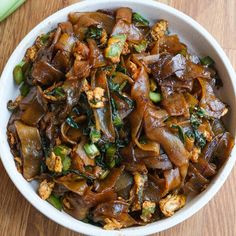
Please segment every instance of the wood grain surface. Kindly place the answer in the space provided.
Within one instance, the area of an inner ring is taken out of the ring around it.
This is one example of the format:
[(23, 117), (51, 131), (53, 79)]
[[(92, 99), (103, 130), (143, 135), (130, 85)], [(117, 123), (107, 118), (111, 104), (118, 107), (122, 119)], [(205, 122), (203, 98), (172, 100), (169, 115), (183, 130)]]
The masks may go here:
[[(53, 235), (62, 236), (71, 236), (80, 235), (61, 226), (48, 219), (29, 204), (14, 186), (0, 162), (0, 236), (38, 236), (36, 235), (49, 236)], [(192, 217), (184, 222), (170, 229), (155, 235), (156, 236), (165, 236), (169, 235), (176, 236), (181, 236), (185, 235), (190, 236), (232, 236), (236, 235), (236, 168), (235, 166), (229, 177), (224, 185), (214, 198), (205, 207)], [(229, 57), (235, 69), (236, 67), (236, 0), (162, 0), (161, 2), (165, 3), (178, 9), (191, 16), (206, 28), (218, 41)], [(78, 2), (77, 0), (27, 0), (25, 4), (22, 6), (13, 14), (0, 24), (0, 74), (9, 57), (17, 45), (26, 34), (42, 20), (56, 11), (71, 4)]]

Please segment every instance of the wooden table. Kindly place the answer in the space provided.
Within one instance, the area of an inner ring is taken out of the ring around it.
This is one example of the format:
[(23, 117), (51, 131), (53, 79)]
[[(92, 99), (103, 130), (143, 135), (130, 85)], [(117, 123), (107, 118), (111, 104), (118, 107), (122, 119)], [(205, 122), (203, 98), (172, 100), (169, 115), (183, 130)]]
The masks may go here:
[[(18, 191), (8, 177), (1, 163), (0, 165), (0, 235), (5, 236), (20, 236), (24, 235), (29, 236), (45, 235), (49, 236), (54, 235), (60, 236), (64, 235), (68, 236), (79, 235), (59, 225), (48, 219), (30, 205)], [(236, 167), (235, 167), (224, 185), (215, 197), (205, 207), (192, 217), (181, 224), (154, 236), (168, 236), (166, 235), (180, 236), (184, 235), (191, 236), (212, 236), (232, 236), (236, 235)], [(236, 0), (162, 0), (162, 2), (172, 6), (182, 11), (191, 16), (206, 28), (218, 41), (229, 57), (235, 69), (236, 67)], [(27, 33), (43, 19), (60, 9), (78, 1), (74, 0), (26, 0), (28, 1), (13, 14), (0, 24), (0, 73), (12, 52), (16, 46)]]

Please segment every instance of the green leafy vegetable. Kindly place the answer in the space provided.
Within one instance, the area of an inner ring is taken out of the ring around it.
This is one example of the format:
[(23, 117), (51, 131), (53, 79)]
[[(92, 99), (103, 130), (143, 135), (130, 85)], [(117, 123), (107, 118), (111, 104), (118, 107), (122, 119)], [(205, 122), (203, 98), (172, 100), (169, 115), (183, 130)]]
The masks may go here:
[(116, 114), (113, 118), (113, 124), (117, 127), (119, 127), (123, 125), (123, 122), (119, 115), (120, 114)]
[(125, 74), (127, 74), (127, 69), (124, 67), (119, 63), (118, 65), (117, 63), (116, 71), (121, 72)]
[(214, 64), (214, 60), (209, 56), (207, 56), (202, 58), (201, 57), (200, 61), (202, 65), (208, 66), (212, 66)]
[(197, 130), (193, 129), (195, 130), (193, 130), (195, 138), (195, 142), (198, 147), (203, 148), (206, 144), (206, 140), (203, 134), (202, 134)]
[(67, 171), (70, 168), (71, 164), (71, 159), (68, 155), (70, 154), (71, 150), (70, 148), (64, 145), (58, 145), (53, 148), (53, 151), (56, 156), (60, 156), (62, 161), (63, 169), (63, 171)]
[(185, 142), (185, 135), (182, 127), (178, 125), (172, 125), (171, 127), (178, 130), (178, 134), (180, 139), (184, 144)]
[(112, 112), (113, 124), (117, 127), (121, 127), (123, 124), (123, 122), (118, 112), (117, 107), (117, 106), (114, 99), (112, 97), (111, 99)]
[(195, 138), (195, 136), (192, 130), (188, 130), (185, 134), (187, 137), (191, 138)]
[(208, 117), (204, 109), (200, 107), (195, 107), (191, 109), (190, 110), (191, 115), (190, 118), (190, 123), (192, 127), (193, 131), (187, 131), (189, 132), (185, 134), (189, 137), (194, 137), (196, 146), (203, 148), (206, 144), (206, 139), (203, 134), (201, 134), (198, 130), (198, 128), (202, 122), (202, 118), (208, 118)]
[(97, 156), (95, 159), (96, 165), (97, 165), (103, 168), (104, 169), (108, 168), (105, 162), (104, 157), (103, 155), (99, 155), (101, 156)]
[(79, 129), (79, 125), (76, 123), (72, 117), (67, 117), (66, 122), (67, 124), (73, 128), (78, 129)]
[(106, 162), (109, 167), (112, 168), (116, 165), (116, 155), (117, 149), (115, 145), (111, 145), (107, 148), (106, 153)]
[(62, 87), (58, 87), (47, 93), (47, 95), (49, 95), (63, 97), (65, 96), (65, 92), (63, 88)]
[(152, 101), (155, 103), (162, 101), (161, 100), (161, 94), (156, 92), (151, 92), (150, 90), (149, 95), (149, 97), (151, 100)]
[(120, 85), (116, 83), (114, 83), (111, 79), (109, 80), (108, 81), (109, 89), (114, 92), (116, 93), (116, 95), (127, 103), (130, 109), (132, 109), (134, 106), (134, 101), (128, 97), (121, 93), (122, 88), (123, 90), (123, 86), (122, 84)]
[(202, 117), (207, 118), (208, 118), (207, 115), (206, 111), (202, 108), (201, 107), (197, 107), (196, 109), (196, 113), (199, 117), (204, 118)]
[(101, 135), (100, 131), (96, 130), (93, 126), (90, 131), (90, 135), (89, 133), (90, 137), (90, 139), (92, 143), (94, 143), (98, 142), (101, 137)]
[(23, 97), (25, 97), (28, 93), (30, 89), (29, 85), (24, 82), (21, 86), (20, 88), (20, 92)]
[(89, 157), (93, 159), (94, 158), (99, 155), (100, 155), (100, 153), (98, 149), (95, 144), (90, 144), (88, 143), (84, 145), (84, 149), (86, 153)]
[(109, 78), (108, 83), (110, 90), (118, 92), (120, 92), (120, 84), (116, 83), (113, 82), (111, 78), (110, 80)]
[(196, 114), (192, 114), (190, 118), (190, 122), (192, 127), (195, 129), (197, 129), (202, 122), (201, 121), (197, 116)]
[(95, 40), (99, 40), (101, 38), (103, 29), (93, 25), (94, 26), (90, 26), (87, 31), (86, 36), (86, 38), (90, 38)]
[(43, 45), (45, 45), (47, 43), (50, 36), (50, 32), (46, 34), (42, 34), (40, 37), (40, 40)]
[(49, 198), (46, 200), (56, 208), (59, 210), (62, 210), (62, 204), (59, 198), (57, 197), (53, 194), (51, 194)]
[(137, 26), (149, 26), (149, 21), (139, 14), (135, 12), (136, 13), (133, 13), (132, 17), (133, 23)]

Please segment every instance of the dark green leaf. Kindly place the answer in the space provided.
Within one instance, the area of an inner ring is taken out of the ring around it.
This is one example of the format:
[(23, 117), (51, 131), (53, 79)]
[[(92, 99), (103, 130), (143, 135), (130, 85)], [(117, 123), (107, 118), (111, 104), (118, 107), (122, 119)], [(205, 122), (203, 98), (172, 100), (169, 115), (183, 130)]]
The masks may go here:
[(101, 155), (95, 158), (96, 165), (97, 165), (103, 168), (103, 169), (107, 169), (108, 168), (104, 160), (104, 157)]
[(185, 134), (187, 137), (191, 138), (195, 138), (195, 136), (192, 130), (188, 130)]
[(201, 121), (197, 116), (198, 115), (192, 114), (190, 118), (190, 122), (193, 128), (196, 129), (197, 129), (202, 122)]
[(41, 35), (40, 38), (41, 43), (44, 45), (47, 43), (50, 36), (50, 31), (49, 33)]
[(117, 63), (116, 71), (121, 72), (125, 74), (127, 74), (127, 69), (124, 67), (119, 63), (118, 65)]
[(202, 58), (201, 57), (200, 61), (202, 65), (208, 66), (212, 66), (214, 64), (214, 60), (209, 56), (207, 56)]
[(92, 143), (94, 143), (98, 142), (101, 137), (101, 135), (100, 131), (96, 130), (93, 126), (90, 131), (90, 135), (89, 133), (90, 137), (90, 139)]
[(117, 107), (114, 99), (112, 98), (111, 98), (112, 114), (113, 124), (117, 127), (121, 127), (123, 124), (123, 122), (117, 110)]
[(65, 96), (65, 92), (63, 88), (62, 87), (58, 87), (47, 93), (47, 95), (49, 95), (63, 97)]
[(195, 138), (195, 142), (198, 147), (203, 148), (206, 144), (206, 140), (203, 134), (202, 134), (197, 130), (193, 130)]
[(90, 38), (95, 40), (99, 40), (101, 38), (103, 29), (96, 26), (90, 26), (88, 29), (88, 30), (86, 34), (86, 38)]
[(72, 117), (67, 117), (66, 122), (67, 124), (73, 128), (79, 129), (79, 125), (76, 123)]
[(137, 26), (149, 26), (149, 21), (139, 14), (135, 12), (136, 13), (133, 13), (132, 17), (133, 23)]
[(205, 110), (203, 108), (199, 107), (196, 108), (196, 113), (199, 117), (203, 118), (203, 117), (207, 118), (207, 114)]
[(20, 88), (20, 92), (23, 97), (25, 97), (28, 93), (30, 89), (29, 85), (25, 83), (23, 83)]
[(185, 135), (182, 127), (178, 125), (173, 125), (170, 127), (177, 129), (178, 130), (178, 134), (180, 139), (184, 144), (185, 142)]

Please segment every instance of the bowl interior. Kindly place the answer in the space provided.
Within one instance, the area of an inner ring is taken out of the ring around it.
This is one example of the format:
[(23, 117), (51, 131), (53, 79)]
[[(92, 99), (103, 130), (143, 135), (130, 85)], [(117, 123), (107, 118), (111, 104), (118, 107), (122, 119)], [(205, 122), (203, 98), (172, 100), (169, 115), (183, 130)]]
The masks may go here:
[(205, 191), (193, 199), (182, 209), (176, 213), (173, 217), (166, 219), (144, 226), (125, 229), (118, 231), (105, 231), (95, 226), (89, 225), (76, 220), (65, 213), (57, 211), (48, 203), (40, 199), (36, 193), (37, 183), (33, 182), (29, 183), (25, 181), (21, 174), (17, 172), (7, 141), (6, 132), (6, 128), (10, 113), (6, 107), (7, 101), (15, 98), (19, 93), (18, 87), (13, 82), (12, 72), (14, 67), (22, 58), (27, 48), (31, 46), (38, 35), (49, 31), (55, 28), (59, 22), (66, 21), (68, 12), (77, 11), (92, 11), (100, 9), (107, 9), (127, 6), (140, 13), (152, 22), (158, 19), (164, 19), (168, 20), (170, 28), (170, 32), (178, 34), (182, 42), (186, 44), (192, 53), (202, 56), (210, 55), (214, 60), (217, 68), (224, 85), (222, 89), (217, 92), (221, 99), (229, 105), (231, 109), (225, 120), (225, 124), (228, 130), (235, 136), (236, 128), (236, 113), (234, 109), (236, 107), (235, 92), (235, 85), (232, 77), (236, 77), (229, 62), (223, 51), (209, 34), (200, 26), (190, 18), (175, 10), (162, 4), (150, 1), (145, 2), (140, 0), (134, 2), (130, 0), (115, 0), (111, 1), (107, 0), (100, 0), (96, 1), (84, 1), (68, 7), (56, 13), (41, 23), (26, 36), (16, 49), (10, 58), (2, 74), (0, 82), (0, 105), (1, 109), (0, 124), (0, 154), (4, 165), (10, 177), (22, 194), (37, 208), (44, 214), (50, 218), (66, 227), (70, 228), (76, 231), (92, 235), (97, 235), (101, 234), (108, 235), (143, 235), (161, 231), (170, 227), (184, 220), (193, 214), (209, 201), (212, 196), (216, 193), (223, 183), (228, 175), (232, 167), (235, 160), (235, 148), (229, 160), (214, 179)]

